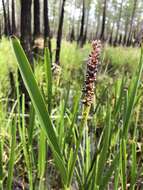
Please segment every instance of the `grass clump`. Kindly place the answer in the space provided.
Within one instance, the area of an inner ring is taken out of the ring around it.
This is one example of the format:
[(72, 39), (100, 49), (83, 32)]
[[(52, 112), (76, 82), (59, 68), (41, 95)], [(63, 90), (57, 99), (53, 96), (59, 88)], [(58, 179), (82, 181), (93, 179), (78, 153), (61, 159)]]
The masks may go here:
[[(8, 103), (0, 101), (0, 137), (1, 135), (0, 144), (0, 189), (11, 189), (17, 187), (31, 189), (63, 189), (67, 190), (72, 189), (79, 189), (100, 190), (113, 189), (117, 190), (118, 188), (134, 190), (142, 188), (140, 182), (142, 178), (142, 155), (141, 151), (142, 137), (142, 99), (143, 91), (141, 78), (142, 74), (143, 60), (142, 58), (143, 52), (139, 53), (139, 49), (118, 47), (114, 48), (106, 46), (101, 57), (102, 63), (100, 66), (96, 84), (96, 89), (90, 94), (88, 90), (88, 95), (96, 95), (92, 100), (93, 104), (83, 111), (81, 101), (81, 91), (84, 81), (85, 75), (86, 61), (91, 48), (88, 43), (83, 49), (77, 49), (76, 44), (70, 44), (64, 40), (61, 55), (61, 72), (58, 84), (52, 73), (48, 50), (46, 48), (43, 60), (35, 64), (34, 73), (32, 71), (29, 63), (18, 41), (12, 41), (14, 50), (23, 79), (31, 99), (30, 113), (26, 113), (25, 106), (25, 96), (19, 93), (18, 81), (16, 81), (16, 98), (10, 112), (7, 108)], [(132, 65), (136, 65), (136, 70), (126, 69), (126, 64)], [(111, 73), (109, 68), (110, 64), (114, 66)], [(131, 53), (128, 59), (124, 59), (128, 55), (127, 50)], [(90, 84), (86, 80), (86, 85), (89, 89)], [(138, 64), (138, 55), (142, 55)], [(93, 72), (89, 68), (89, 75)], [(27, 118), (29, 118), (29, 122), (27, 126)], [(16, 63), (15, 58), (11, 59)], [(137, 52), (135, 57), (133, 53)], [(13, 70), (16, 71), (16, 66)], [(13, 153), (12, 149), (16, 150)]]

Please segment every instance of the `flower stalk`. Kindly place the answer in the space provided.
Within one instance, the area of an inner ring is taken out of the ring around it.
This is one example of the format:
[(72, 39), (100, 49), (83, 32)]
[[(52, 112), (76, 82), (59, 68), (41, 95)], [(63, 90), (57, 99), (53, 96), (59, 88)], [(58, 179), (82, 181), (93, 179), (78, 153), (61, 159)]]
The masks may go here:
[(68, 186), (70, 189), (70, 186), (74, 170), (77, 158), (80, 145), (81, 141), (82, 141), (83, 131), (85, 127), (87, 124), (87, 122), (91, 106), (93, 102), (94, 94), (94, 90), (95, 86), (96, 76), (98, 69), (100, 55), (101, 49), (101, 42), (96, 40), (92, 42), (92, 50), (90, 56), (89, 54), (89, 59), (87, 64), (87, 68), (85, 84), (83, 91), (83, 106), (82, 119), (80, 124), (79, 133), (78, 140), (77, 138), (76, 144), (76, 148), (73, 156), (73, 160), (69, 171), (68, 180)]

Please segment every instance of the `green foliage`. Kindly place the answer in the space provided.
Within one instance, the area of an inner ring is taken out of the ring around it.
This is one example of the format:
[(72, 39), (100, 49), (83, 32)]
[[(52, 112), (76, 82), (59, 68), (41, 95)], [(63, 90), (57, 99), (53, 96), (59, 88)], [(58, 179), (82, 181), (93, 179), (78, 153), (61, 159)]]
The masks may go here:
[[(131, 190), (140, 187), (138, 182), (142, 177), (142, 165), (141, 161), (142, 155), (140, 148), (142, 133), (142, 102), (143, 91), (141, 79), (143, 61), (141, 57), (139, 62), (140, 52), (137, 48), (112, 47), (106, 46), (102, 56), (102, 62), (98, 74), (95, 92), (96, 95), (95, 102), (90, 111), (86, 109), (86, 115), (82, 114), (81, 99), (81, 93), (88, 54), (90, 50), (90, 45), (88, 44), (82, 49), (77, 49), (75, 44), (70, 44), (64, 40), (61, 55), (61, 67), (60, 82), (58, 85), (54, 79), (54, 75), (51, 70), (51, 64), (49, 58), (49, 54), (47, 48), (45, 51), (44, 59), (35, 63), (34, 74), (28, 61), (18, 41), (15, 38), (12, 43), (20, 71), (31, 99), (30, 112), (26, 113), (24, 95), (20, 96), (18, 81), (16, 77), (16, 86), (17, 90), (16, 101), (12, 103), (12, 107), (9, 107), (9, 100), (6, 96), (6, 91), (4, 99), (0, 99), (0, 189), (13, 189), (17, 186), (16, 182), (21, 183), (21, 178), (24, 182), (25, 188), (31, 189), (43, 189), (62, 188), (66, 190), (75, 187), (82, 190), (87, 189), (91, 190), (96, 189), (104, 190), (112, 188), (116, 190), (119, 188), (126, 189), (129, 184)], [(10, 88), (9, 85), (3, 83), (3, 88)], [(8, 66), (2, 75), (7, 75)], [(12, 62), (16, 62), (11, 53)], [(3, 56), (3, 62), (7, 59)], [(15, 72), (16, 74), (16, 65), (14, 67)]]

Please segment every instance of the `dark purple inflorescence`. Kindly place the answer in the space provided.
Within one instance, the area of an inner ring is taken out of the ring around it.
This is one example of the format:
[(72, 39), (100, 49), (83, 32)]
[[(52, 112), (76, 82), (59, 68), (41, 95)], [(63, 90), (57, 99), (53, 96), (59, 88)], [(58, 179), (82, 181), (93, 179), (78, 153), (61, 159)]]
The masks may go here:
[(85, 86), (83, 90), (84, 96), (83, 100), (83, 104), (88, 105), (86, 106), (90, 106), (91, 105), (93, 101), (94, 93), (95, 84), (94, 84), (96, 80), (96, 76), (98, 69), (99, 62), (101, 50), (101, 42), (98, 40), (96, 40), (92, 42), (92, 51), (90, 55), (89, 54), (89, 59), (87, 65), (87, 70), (86, 75)]

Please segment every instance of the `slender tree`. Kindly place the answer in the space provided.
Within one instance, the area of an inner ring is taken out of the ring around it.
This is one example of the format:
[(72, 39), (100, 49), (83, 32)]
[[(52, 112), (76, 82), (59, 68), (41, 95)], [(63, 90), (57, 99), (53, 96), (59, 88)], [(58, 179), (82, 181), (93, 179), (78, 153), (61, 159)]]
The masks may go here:
[(15, 14), (15, 0), (13, 0), (11, 1), (12, 5), (11, 3), (12, 11), (12, 16), (11, 14), (12, 22), (12, 34), (16, 34), (16, 27)]
[(74, 24), (73, 22), (71, 31), (70, 36), (70, 40), (71, 44), (75, 39), (75, 35)]
[[(31, 44), (32, 40), (31, 33), (31, 10), (32, 0), (21, 0), (21, 37), (20, 39), (22, 47), (23, 47), (26, 54), (32, 66), (32, 59)], [(28, 111), (29, 109), (29, 107), (27, 103), (29, 101), (29, 97), (24, 84), (22, 78), (21, 80), (21, 76), (19, 72), (18, 74), (19, 79), (19, 83), (20, 89), (22, 94), (25, 94), (26, 104)]]
[(84, 36), (84, 32), (85, 18), (85, 0), (82, 0), (82, 15), (80, 28), (80, 32), (78, 40), (78, 44), (81, 48), (83, 45)]
[(66, 0), (63, 0), (62, 2), (60, 15), (59, 20), (58, 30), (57, 35), (56, 48), (55, 63), (59, 65), (60, 63), (60, 55), (61, 47), (62, 33), (63, 29), (64, 15), (64, 9)]
[(10, 35), (11, 33), (11, 28), (10, 15), (9, 4), (9, 0), (7, 0), (7, 17), (8, 31)]
[(121, 21), (122, 12), (123, 4), (123, 0), (122, 0), (120, 4), (119, 15), (119, 17), (117, 23), (117, 28), (115, 38), (114, 45), (117, 45), (119, 34), (120, 25)]
[(127, 42), (127, 46), (131, 45), (132, 35), (133, 24), (136, 10), (137, 6), (137, 4), (138, 0), (134, 0), (133, 8), (131, 17), (130, 26), (128, 37)]
[(95, 10), (95, 20), (96, 28), (94, 29), (95, 31), (95, 39), (99, 39), (100, 37), (101, 22), (101, 10), (102, 6), (101, 8), (102, 5), (100, 0), (97, 0)]
[(40, 4), (39, 0), (34, 0), (34, 38), (38, 37), (40, 34)]
[(112, 45), (113, 45), (113, 35), (115, 23), (113, 21), (111, 32), (110, 31), (109, 44)]
[(103, 5), (103, 9), (102, 22), (101, 30), (100, 39), (104, 41), (105, 35), (105, 29), (106, 15), (106, 10), (107, 4), (107, 0), (104, 0)]
[(86, 6), (86, 17), (85, 21), (86, 19), (85, 24), (85, 29), (83, 39), (83, 44), (85, 44), (87, 39), (87, 35), (89, 26), (89, 16), (90, 8), (91, 0), (88, 0)]
[(2, 29), (1, 22), (1, 18), (0, 20), (0, 40), (2, 37)]
[(4, 0), (2, 0), (3, 13), (4, 17), (4, 34), (7, 36), (9, 32), (8, 31), (8, 26), (7, 19), (7, 15), (6, 11), (5, 4)]
[(127, 41), (127, 37), (128, 29), (129, 17), (127, 17), (125, 23), (125, 28), (123, 41), (123, 45), (126, 45)]
[(52, 59), (52, 55), (51, 44), (51, 40), (50, 27), (49, 22), (48, 7), (48, 0), (44, 0), (44, 41), (45, 47), (46, 45), (49, 49), (51, 59)]
[(27, 55), (30, 60), (31, 61), (32, 61), (31, 46), (32, 37), (31, 36), (31, 10), (32, 0), (21, 0), (21, 43)]

